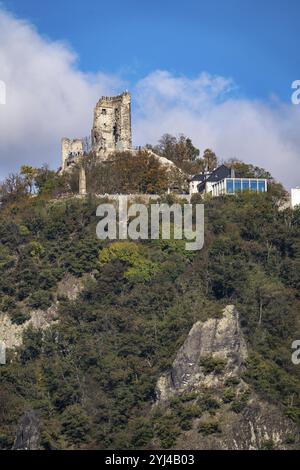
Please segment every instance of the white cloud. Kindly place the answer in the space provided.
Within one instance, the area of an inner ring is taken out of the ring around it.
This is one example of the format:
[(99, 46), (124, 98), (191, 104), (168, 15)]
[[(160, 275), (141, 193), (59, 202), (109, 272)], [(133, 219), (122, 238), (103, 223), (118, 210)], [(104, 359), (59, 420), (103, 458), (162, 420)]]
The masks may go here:
[(15, 171), (24, 162), (31, 164), (41, 164), (47, 161), (54, 169), (60, 165), (60, 140), (62, 136), (75, 137), (81, 137), (89, 134), (91, 128), (93, 109), (96, 102), (102, 94), (112, 94), (120, 87), (120, 79), (99, 73), (91, 75), (84, 74), (76, 68), (76, 55), (64, 44), (50, 41), (40, 36), (31, 25), (24, 21), (15, 18), (7, 12), (0, 10), (0, 80), (5, 81), (7, 93), (6, 105), (0, 105), (0, 178), (10, 171)]
[[(202, 151), (209, 146), (223, 159), (236, 157), (269, 169), (275, 177), (288, 186), (300, 184), (300, 176), (297, 172), (299, 167), (300, 130), (300, 106), (285, 104), (274, 98), (267, 102), (251, 101), (238, 96), (236, 86), (231, 79), (202, 73), (194, 79), (173, 75), (166, 71), (155, 71), (132, 86), (134, 142), (139, 145), (156, 142), (165, 131), (174, 134), (184, 133), (192, 138), (194, 142)], [(80, 137), (89, 134), (92, 122), (93, 110), (96, 102), (102, 94), (112, 94), (122, 91), (124, 84), (120, 77), (102, 74), (84, 74), (77, 68), (77, 58), (73, 51), (63, 43), (52, 42), (39, 35), (32, 25), (0, 10), (0, 79), (7, 84), (7, 105), (0, 105), (0, 177), (19, 168), (22, 163), (37, 165), (47, 162), (55, 169), (60, 165), (60, 137)]]
[(168, 132), (174, 134), (184, 133), (192, 138), (194, 143), (203, 151), (207, 147), (214, 149), (220, 158), (224, 160), (234, 157), (266, 168), (279, 180), (287, 186), (300, 185), (300, 175), (299, 171), (300, 163), (300, 106), (282, 103), (274, 98), (268, 102), (251, 101), (237, 97), (235, 92), (236, 88), (232, 80), (203, 73), (193, 80), (182, 77), (175, 77), (164, 71), (156, 71), (138, 83), (136, 96), (138, 113), (135, 125), (136, 135), (139, 143), (152, 142), (158, 139), (163, 133)]

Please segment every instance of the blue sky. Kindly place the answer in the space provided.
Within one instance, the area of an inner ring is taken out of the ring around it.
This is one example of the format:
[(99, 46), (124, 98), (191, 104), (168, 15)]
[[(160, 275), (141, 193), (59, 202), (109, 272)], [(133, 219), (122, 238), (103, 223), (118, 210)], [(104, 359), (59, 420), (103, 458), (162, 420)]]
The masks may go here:
[(290, 84), (298, 76), (300, 65), (299, 40), (300, 0), (170, 0), (115, 0), (111, 2), (99, 0), (5, 0), (4, 5), (19, 16), (29, 19), (37, 27), (39, 32), (54, 40), (63, 40), (68, 42), (79, 55), (79, 67), (85, 71), (96, 71), (100, 69), (108, 73), (118, 73), (128, 80), (134, 81), (156, 69), (166, 69), (174, 73), (195, 77), (202, 69), (214, 74), (233, 78), (239, 85), (240, 93), (247, 96), (263, 98), (276, 94), (284, 100), (290, 100)]
[(7, 90), (7, 104), (0, 106), (0, 179), (11, 171), (16, 171), (23, 162), (37, 166), (47, 161), (53, 169), (60, 165), (60, 139), (64, 136), (72, 138), (88, 135), (91, 128), (94, 104), (102, 94), (115, 94), (127, 89), (131, 90), (133, 105), (133, 144), (155, 143), (164, 132), (189, 135), (202, 153), (205, 148), (212, 148), (222, 161), (234, 157), (266, 168), (288, 187), (300, 184), (300, 107), (291, 103), (291, 83), (300, 78), (299, 30), (300, 0), (184, 0), (122, 0), (106, 1), (94, 0), (0, 0), (0, 81), (5, 83)]

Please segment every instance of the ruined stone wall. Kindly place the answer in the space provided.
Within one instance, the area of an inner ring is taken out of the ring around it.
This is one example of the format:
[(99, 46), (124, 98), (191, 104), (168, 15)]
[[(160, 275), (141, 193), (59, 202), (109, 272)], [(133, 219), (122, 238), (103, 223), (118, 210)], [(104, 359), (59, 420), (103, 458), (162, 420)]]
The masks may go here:
[(97, 104), (94, 111), (94, 119), (92, 131), (92, 150), (100, 157), (106, 158), (111, 153), (116, 151), (129, 150), (132, 146), (131, 121), (131, 98), (129, 93), (126, 92), (118, 96), (112, 97), (102, 97)]
[(81, 139), (74, 139), (74, 140), (66, 138), (63, 138), (61, 144), (62, 166), (62, 170), (65, 170), (67, 166), (67, 159), (71, 156), (75, 157), (82, 156), (83, 154), (83, 143)]
[(80, 167), (79, 176), (79, 195), (81, 196), (85, 196), (87, 192), (86, 181), (86, 175), (85, 170), (83, 166)]
[[(93, 126), (91, 134), (92, 151), (100, 158), (106, 159), (111, 154), (117, 151), (132, 150), (131, 113), (131, 95), (126, 91), (120, 95), (112, 97), (102, 97), (98, 102), (95, 108)], [(68, 167), (77, 161), (77, 158), (83, 156), (86, 150), (84, 139), (76, 139), (62, 138), (61, 150), (62, 166), (61, 172), (64, 172)]]

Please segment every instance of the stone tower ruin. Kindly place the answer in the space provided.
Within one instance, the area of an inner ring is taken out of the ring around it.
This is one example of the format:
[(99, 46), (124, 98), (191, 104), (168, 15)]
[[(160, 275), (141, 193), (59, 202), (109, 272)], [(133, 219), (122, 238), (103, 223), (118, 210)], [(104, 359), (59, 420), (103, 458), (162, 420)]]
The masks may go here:
[(98, 102), (95, 108), (94, 113), (93, 127), (91, 133), (91, 142), (86, 142), (90, 138), (80, 139), (75, 139), (63, 138), (61, 144), (61, 156), (62, 160), (61, 169), (61, 173), (70, 168), (91, 151), (100, 159), (106, 160), (113, 153), (117, 151), (132, 150), (131, 115), (131, 95), (126, 91), (120, 95), (111, 97), (102, 97)]
[(62, 171), (63, 171), (67, 168), (69, 164), (73, 163), (76, 158), (83, 156), (84, 151), (83, 148), (83, 143), (82, 139), (76, 139), (72, 140), (67, 138), (63, 138), (61, 142), (62, 167)]
[(98, 156), (106, 159), (112, 152), (119, 151), (130, 150), (132, 146), (131, 119), (131, 99), (130, 94), (126, 91), (120, 95), (112, 97), (102, 97), (98, 102), (94, 111), (94, 119), (91, 137), (92, 137), (92, 149)]

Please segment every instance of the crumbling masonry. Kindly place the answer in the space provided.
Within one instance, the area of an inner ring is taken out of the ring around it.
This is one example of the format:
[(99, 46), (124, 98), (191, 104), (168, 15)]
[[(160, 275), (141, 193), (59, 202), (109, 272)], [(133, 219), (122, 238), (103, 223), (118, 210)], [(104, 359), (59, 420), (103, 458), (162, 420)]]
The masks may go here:
[[(126, 91), (120, 95), (112, 97), (102, 97), (98, 102), (95, 108), (94, 113), (93, 127), (91, 133), (91, 149), (99, 159), (106, 160), (112, 152), (130, 150), (132, 146), (131, 119), (131, 98), (129, 93)], [(71, 140), (67, 138), (62, 138), (62, 171), (64, 171), (84, 155), (84, 144), (83, 139), (79, 139)]]
[(106, 158), (111, 153), (118, 151), (130, 150), (132, 146), (131, 123), (131, 100), (129, 92), (126, 92), (116, 97), (102, 97), (97, 104), (94, 113), (94, 119), (92, 133), (92, 148), (95, 153), (101, 157)]
[(61, 144), (62, 167), (62, 171), (66, 170), (66, 168), (78, 158), (83, 156), (83, 143), (81, 139), (76, 139), (72, 140), (67, 138), (63, 138)]

